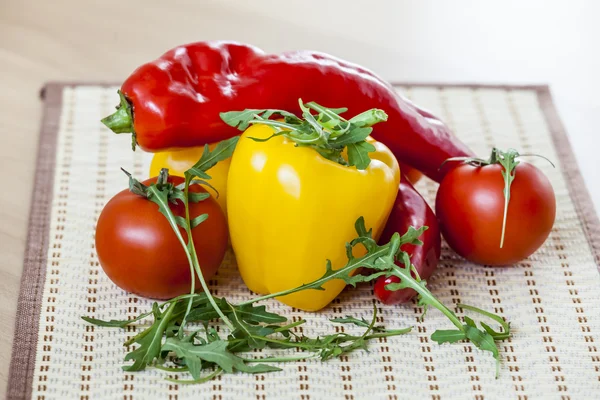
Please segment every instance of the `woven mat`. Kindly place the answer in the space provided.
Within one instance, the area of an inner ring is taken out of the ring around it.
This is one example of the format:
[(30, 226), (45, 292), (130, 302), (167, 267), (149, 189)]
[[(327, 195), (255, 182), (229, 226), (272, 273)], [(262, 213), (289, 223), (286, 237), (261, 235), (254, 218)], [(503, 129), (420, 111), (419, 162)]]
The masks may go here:
[[(558, 201), (556, 225), (544, 246), (527, 260), (507, 269), (480, 266), (464, 261), (444, 245), (441, 263), (429, 286), (440, 299), (451, 307), (460, 302), (475, 305), (502, 315), (512, 323), (513, 337), (499, 345), (503, 361), (498, 379), (494, 379), (494, 359), (467, 343), (439, 346), (428, 338), (435, 329), (452, 327), (438, 311), (430, 311), (424, 323), (417, 319), (422, 310), (414, 305), (380, 307), (380, 322), (391, 328), (414, 326), (413, 333), (372, 343), (368, 352), (359, 352), (324, 363), (313, 360), (286, 364), (281, 372), (258, 375), (241, 374), (225, 375), (203, 385), (187, 386), (167, 382), (163, 378), (179, 375), (152, 369), (139, 373), (123, 372), (124, 340), (142, 328), (133, 326), (126, 330), (92, 327), (79, 318), (83, 315), (106, 319), (124, 319), (149, 309), (151, 302), (124, 292), (110, 282), (98, 264), (94, 248), (94, 224), (105, 202), (128, 184), (118, 167), (125, 167), (139, 177), (146, 178), (150, 155), (129, 150), (129, 136), (116, 137), (98, 121), (111, 112), (116, 100), (116, 87), (50, 84), (43, 91), (45, 109), (40, 145), (8, 391), (8, 398), (65, 399), (233, 399), (237, 398), (276, 399), (463, 399), (587, 399), (600, 397), (600, 305), (598, 301), (600, 238), (599, 224), (546, 87), (418, 86), (398, 87), (405, 95), (442, 117), (469, 146), (483, 156), (493, 145), (542, 154), (556, 162), (556, 170), (537, 158), (530, 159), (551, 179)], [(371, 286), (347, 290), (322, 312), (308, 315), (271, 300), (267, 306), (293, 320), (304, 317), (309, 320), (303, 331), (315, 335), (333, 329), (326, 319), (347, 314), (369, 318), (373, 303)], [(229, 256), (212, 284), (217, 294), (239, 302), (250, 295), (237, 275), (233, 258)], [(436, 184), (423, 180), (417, 187), (430, 201), (434, 199)]]

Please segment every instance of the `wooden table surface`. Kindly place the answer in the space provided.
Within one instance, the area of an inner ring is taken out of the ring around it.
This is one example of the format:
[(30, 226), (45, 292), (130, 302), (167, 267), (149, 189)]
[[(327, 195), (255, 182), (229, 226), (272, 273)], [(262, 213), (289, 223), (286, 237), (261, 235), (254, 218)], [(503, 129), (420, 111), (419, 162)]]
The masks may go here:
[(190, 1), (108, 0), (89, 2), (78, 0), (3, 0), (0, 4), (0, 143), (2, 151), (0, 166), (4, 180), (0, 203), (0, 377), (0, 394), (5, 392), (30, 203), (41, 109), (38, 93), (44, 82), (51, 80), (120, 82), (140, 64), (179, 44), (206, 39), (231, 39), (251, 43), (273, 52), (295, 49), (313, 49), (327, 52), (367, 66), (389, 80), (427, 82), (550, 83), (559, 112), (568, 131), (583, 174), (596, 206), (600, 210), (599, 164), (600, 131), (596, 123), (600, 115), (600, 25), (597, 20), (600, 10), (600, 2), (594, 1), (420, 1), (374, 1), (324, 0), (281, 1), (253, 0)]

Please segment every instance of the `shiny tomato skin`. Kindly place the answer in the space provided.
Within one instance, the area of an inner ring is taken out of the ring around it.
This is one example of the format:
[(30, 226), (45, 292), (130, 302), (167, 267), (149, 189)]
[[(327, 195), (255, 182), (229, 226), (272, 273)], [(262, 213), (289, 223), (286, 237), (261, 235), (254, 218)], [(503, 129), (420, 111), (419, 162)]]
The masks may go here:
[(510, 200), (508, 208), (504, 245), (500, 249), (504, 204), (504, 182), (501, 165), (496, 164), (480, 167), (464, 164), (457, 166), (446, 175), (440, 185), (436, 199), (436, 210), (442, 233), (451, 248), (468, 260), (484, 265), (509, 265), (519, 262), (534, 253), (544, 242), (550, 234), (555, 219), (556, 209), (556, 202), (553, 189), (548, 179), (538, 168), (526, 162), (522, 162), (515, 167), (515, 176), (510, 189)]
[[(190, 269), (185, 252), (166, 218), (158, 210), (158, 205), (127, 190), (123, 190), (112, 198), (103, 209), (97, 223), (95, 241), (99, 262), (106, 274), (116, 285), (125, 290), (141, 296), (158, 299), (169, 299), (189, 292), (191, 283)], [(190, 218), (206, 213), (210, 216), (191, 231), (204, 278), (208, 280), (215, 274), (224, 257), (227, 246), (228, 232), (224, 214), (216, 201), (211, 197), (203, 201), (190, 204)], [(185, 217), (185, 210), (182, 202), (178, 201), (177, 205), (171, 204), (171, 209), (177, 215)], [(184, 181), (179, 177), (170, 177), (168, 181), (178, 184)], [(198, 185), (192, 185), (190, 191), (195, 192), (206, 191)], [(156, 182), (156, 177), (142, 182), (146, 185)], [(183, 237), (187, 240), (187, 234), (180, 228)], [(196, 277), (196, 288), (200, 287)]]

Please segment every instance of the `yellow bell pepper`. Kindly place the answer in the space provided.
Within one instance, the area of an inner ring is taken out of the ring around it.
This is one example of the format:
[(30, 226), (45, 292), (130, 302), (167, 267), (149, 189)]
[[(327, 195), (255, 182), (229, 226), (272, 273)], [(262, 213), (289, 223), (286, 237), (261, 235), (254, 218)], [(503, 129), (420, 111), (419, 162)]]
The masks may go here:
[[(296, 287), (321, 277), (326, 272), (326, 260), (330, 259), (334, 270), (346, 265), (345, 244), (356, 237), (354, 223), (360, 216), (364, 217), (367, 227), (373, 228), (373, 237), (379, 238), (396, 197), (400, 179), (400, 171), (396, 159), (387, 147), (369, 137), (366, 141), (376, 147), (369, 155), (372, 161), (364, 171), (326, 159), (313, 148), (297, 146), (295, 142), (282, 135), (273, 137), (273, 128), (263, 124), (254, 124), (242, 134), (231, 161), (227, 187), (230, 236), (241, 276), (250, 290), (260, 294), (267, 294)], [(306, 311), (316, 311), (326, 306), (344, 289), (345, 283), (339, 279), (325, 283), (323, 291), (311, 289), (278, 298), (281, 302)], [(261, 142), (252, 139), (269, 139)], [(342, 156), (348, 158), (345, 151)]]
[[(149, 173), (150, 178), (157, 176), (162, 168), (169, 168), (169, 174), (183, 177), (186, 170), (193, 166), (200, 158), (204, 148), (202, 147), (193, 147), (193, 148), (155, 153), (151, 162)], [(218, 197), (210, 187), (206, 188), (209, 193), (215, 197), (227, 217), (226, 203), (227, 193), (227, 179), (230, 163), (230, 158), (218, 163), (206, 172), (211, 176), (210, 185), (214, 187), (218, 193)], [(208, 145), (212, 151), (217, 143)]]

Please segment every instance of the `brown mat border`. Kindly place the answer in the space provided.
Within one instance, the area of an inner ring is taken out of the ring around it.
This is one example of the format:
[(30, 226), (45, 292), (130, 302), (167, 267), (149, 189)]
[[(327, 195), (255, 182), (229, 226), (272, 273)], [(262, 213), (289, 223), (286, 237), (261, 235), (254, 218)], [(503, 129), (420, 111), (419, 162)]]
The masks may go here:
[[(54, 176), (57, 142), (62, 103), (62, 92), (64, 87), (85, 85), (94, 86), (117, 86), (117, 84), (103, 83), (50, 82), (42, 88), (40, 95), (44, 102), (44, 109), (38, 145), (38, 155), (30, 211), (27, 241), (17, 310), (7, 393), (7, 399), (29, 399), (32, 395), (39, 320), (46, 270)], [(462, 84), (406, 83), (394, 83), (395, 86), (445, 88), (496, 89), (515, 90), (535, 90), (562, 165), (562, 169), (570, 194), (589, 244), (594, 255), (596, 264), (600, 267), (600, 223), (590, 196), (578, 167), (573, 151), (563, 125), (559, 118), (548, 85)]]
[(49, 84), (42, 89), (40, 95), (44, 102), (44, 106), (37, 152), (37, 162), (31, 201), (28, 231), (20, 289), (18, 301), (6, 399), (29, 399), (32, 395), (36, 351), (43, 290), (45, 281), (50, 225), (50, 218), (53, 194), (54, 171), (56, 162), (56, 150), (62, 103), (62, 84)]

